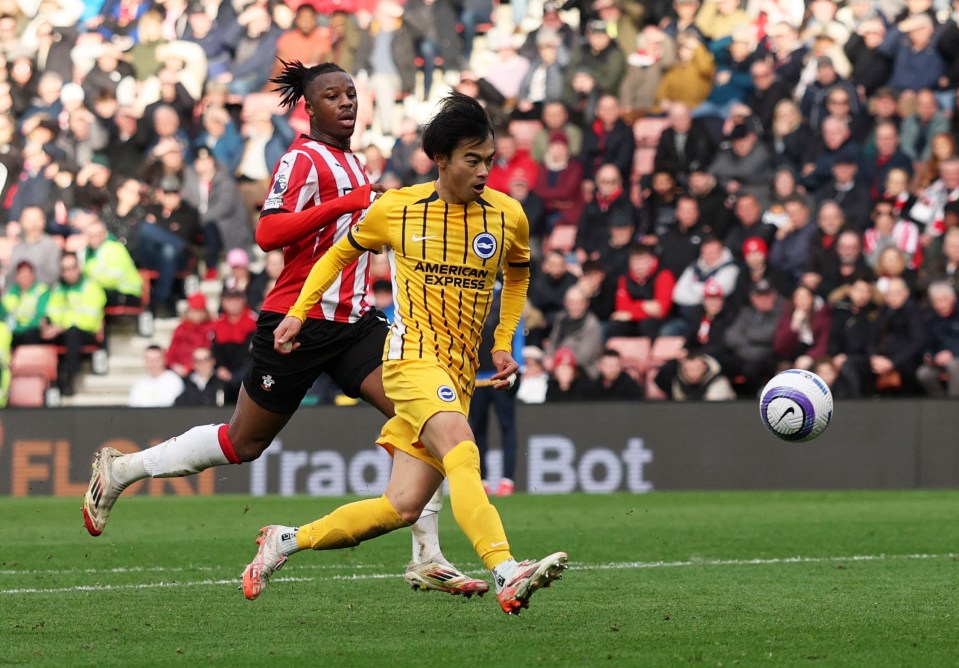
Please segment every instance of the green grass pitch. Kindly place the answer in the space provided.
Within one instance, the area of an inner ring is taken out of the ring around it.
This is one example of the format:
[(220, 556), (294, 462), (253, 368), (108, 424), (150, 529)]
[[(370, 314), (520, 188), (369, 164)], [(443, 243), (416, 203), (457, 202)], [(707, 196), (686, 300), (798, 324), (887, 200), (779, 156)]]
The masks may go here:
[[(903, 492), (675, 493), (514, 497), (496, 500), (518, 558), (535, 557), (561, 549), (569, 552), (571, 568), (559, 583), (536, 594), (520, 618), (503, 615), (492, 595), (471, 600), (409, 590), (400, 577), (409, 557), (409, 532), (400, 531), (347, 551), (296, 554), (256, 602), (247, 602), (238, 588), (240, 572), (253, 555), (258, 527), (271, 522), (303, 523), (324, 514), (343, 500), (299, 497), (125, 498), (118, 506), (103, 536), (93, 539), (83, 529), (78, 499), (0, 499), (0, 665), (57, 666), (499, 666), (959, 666), (959, 513), (959, 491)], [(442, 519), (442, 540), (449, 558), (478, 575), (481, 567), (446, 506)]]

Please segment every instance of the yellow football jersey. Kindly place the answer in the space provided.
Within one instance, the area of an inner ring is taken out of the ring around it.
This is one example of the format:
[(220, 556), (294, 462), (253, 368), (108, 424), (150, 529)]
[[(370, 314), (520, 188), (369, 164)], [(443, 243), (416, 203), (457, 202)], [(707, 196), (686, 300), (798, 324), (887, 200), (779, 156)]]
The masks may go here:
[[(323, 282), (332, 281), (340, 268), (365, 251), (376, 252), (387, 246), (393, 277), (394, 319), (384, 352), (385, 360), (434, 359), (450, 369), (472, 375), (478, 365), (478, 352), (483, 326), (490, 309), (498, 271), (502, 266), (507, 280), (528, 280), (530, 258), (528, 221), (519, 202), (498, 191), (487, 189), (479, 200), (464, 206), (441, 201), (432, 182), (387, 192), (375, 201), (364, 218), (317, 263), (290, 315), (298, 316), (312, 304), (303, 298), (323, 290)], [(504, 341), (503, 348), (508, 351), (513, 332), (497, 332), (497, 343)], [(514, 329), (522, 306), (510, 305), (516, 312), (513, 322), (500, 323)]]

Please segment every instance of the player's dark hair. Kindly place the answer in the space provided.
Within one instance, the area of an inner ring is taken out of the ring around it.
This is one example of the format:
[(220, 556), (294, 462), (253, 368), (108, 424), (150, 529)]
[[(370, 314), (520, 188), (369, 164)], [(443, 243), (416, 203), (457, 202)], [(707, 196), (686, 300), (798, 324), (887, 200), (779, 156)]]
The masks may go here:
[(453, 92), (440, 101), (440, 109), (424, 127), (422, 138), (422, 148), (433, 161), (438, 156), (450, 157), (456, 148), (464, 142), (468, 145), (477, 145), (493, 137), (494, 133), (490, 119), (485, 110), (475, 99), (461, 93)]
[(278, 86), (272, 90), (281, 93), (280, 105), (291, 108), (304, 96), (310, 83), (315, 77), (333, 72), (348, 74), (344, 69), (332, 62), (328, 62), (308, 67), (298, 60), (286, 61), (280, 59), (283, 68), (279, 75), (269, 80)]

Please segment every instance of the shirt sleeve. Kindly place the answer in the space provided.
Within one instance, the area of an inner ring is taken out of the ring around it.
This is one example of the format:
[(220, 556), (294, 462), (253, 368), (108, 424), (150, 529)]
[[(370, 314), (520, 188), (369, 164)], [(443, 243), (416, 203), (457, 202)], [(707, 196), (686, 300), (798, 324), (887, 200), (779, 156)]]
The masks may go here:
[(358, 258), (365, 252), (377, 253), (388, 241), (387, 207), (382, 204), (384, 198), (379, 198), (368, 211), (362, 222), (353, 225), (347, 233), (316, 262), (307, 278), (296, 302), (288, 311), (288, 315), (304, 321), (308, 313), (345, 267)]
[(529, 224), (525, 214), (518, 205), (518, 221), (512, 242), (507, 250), (505, 266), (503, 268), (504, 284), (501, 296), (500, 321), (495, 331), (493, 351), (501, 350), (512, 353), (512, 339), (524, 309), (530, 280)]

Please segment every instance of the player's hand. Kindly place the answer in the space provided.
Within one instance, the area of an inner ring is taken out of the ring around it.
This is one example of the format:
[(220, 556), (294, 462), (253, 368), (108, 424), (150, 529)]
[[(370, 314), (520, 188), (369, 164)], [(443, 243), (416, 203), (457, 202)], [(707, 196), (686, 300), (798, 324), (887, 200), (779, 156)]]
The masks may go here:
[(298, 348), (300, 344), (294, 340), (302, 326), (302, 322), (297, 318), (290, 316), (286, 316), (281, 322), (274, 331), (274, 349), (281, 354), (287, 354)]
[(497, 382), (493, 387), (497, 390), (508, 390), (512, 388), (516, 381), (516, 373), (519, 369), (519, 365), (515, 360), (510, 353), (502, 350), (497, 350), (492, 353), (493, 364), (498, 371), (490, 378)]

